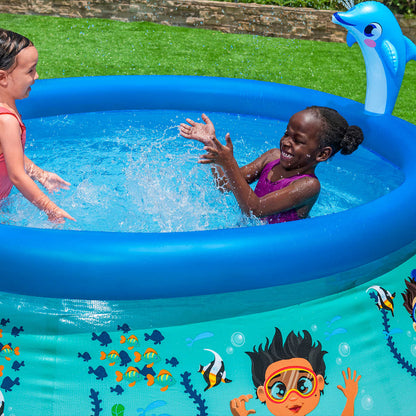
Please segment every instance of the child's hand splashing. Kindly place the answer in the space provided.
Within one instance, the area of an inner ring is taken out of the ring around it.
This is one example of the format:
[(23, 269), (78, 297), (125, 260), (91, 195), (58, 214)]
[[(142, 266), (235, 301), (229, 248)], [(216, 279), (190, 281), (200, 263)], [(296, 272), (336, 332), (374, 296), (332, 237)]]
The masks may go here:
[(203, 113), (201, 117), (204, 123), (198, 123), (187, 117), (186, 122), (190, 124), (181, 123), (180, 128), (180, 132), (183, 137), (190, 139), (196, 140), (204, 144), (205, 146), (212, 145), (212, 141), (215, 137), (215, 128), (213, 124), (209, 118)]

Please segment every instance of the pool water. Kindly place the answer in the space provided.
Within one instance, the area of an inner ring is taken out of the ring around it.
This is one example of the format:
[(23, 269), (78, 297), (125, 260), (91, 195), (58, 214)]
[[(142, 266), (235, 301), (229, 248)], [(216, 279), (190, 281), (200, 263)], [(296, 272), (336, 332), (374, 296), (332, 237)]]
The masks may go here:
[[(257, 218), (244, 218), (232, 194), (223, 194), (215, 188), (209, 167), (197, 163), (199, 155), (203, 152), (201, 144), (180, 137), (178, 126), (187, 117), (200, 121), (200, 113), (165, 110), (128, 110), (63, 115), (26, 120), (27, 132), (26, 154), (40, 167), (57, 173), (72, 184), (70, 191), (60, 191), (51, 198), (75, 218), (77, 222), (67, 221), (61, 228), (79, 230), (135, 232), (170, 232), (231, 228), (263, 224)], [(329, 161), (319, 166), (316, 172), (323, 186), (320, 197), (310, 216), (325, 215), (342, 211), (371, 201), (398, 187), (403, 182), (403, 175), (396, 167), (361, 146), (354, 154), (346, 157), (338, 154)], [(230, 132), (234, 145), (235, 156), (241, 166), (253, 160), (267, 150), (277, 146), (288, 122), (279, 120), (236, 114), (210, 113), (220, 139)], [(27, 201), (15, 188), (8, 199), (1, 204), (0, 222), (20, 226), (43, 228), (57, 227), (46, 220), (46, 216)]]

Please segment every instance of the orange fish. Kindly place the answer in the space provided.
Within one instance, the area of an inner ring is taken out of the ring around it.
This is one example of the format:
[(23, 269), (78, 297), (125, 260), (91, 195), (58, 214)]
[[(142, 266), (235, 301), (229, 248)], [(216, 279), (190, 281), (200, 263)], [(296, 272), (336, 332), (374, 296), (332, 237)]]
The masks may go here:
[(175, 385), (176, 381), (168, 370), (164, 370), (162, 369), (156, 378), (150, 374), (147, 375), (148, 381), (148, 386), (152, 385), (156, 382), (158, 385), (162, 386), (160, 390), (163, 392), (167, 390), (169, 386)]
[(109, 365), (112, 366), (113, 366), (117, 363), (116, 362), (120, 360), (119, 354), (117, 351), (113, 350), (106, 354), (105, 352), (101, 352), (101, 356), (100, 358), (101, 360), (105, 360), (107, 357), (108, 361), (110, 361)]
[(143, 360), (149, 363), (153, 363), (152, 364), (159, 361), (160, 360), (160, 356), (158, 354), (154, 349), (149, 347), (147, 349), (143, 355)]
[(144, 379), (143, 375), (141, 375), (139, 370), (136, 368), (132, 366), (128, 367), (124, 374), (119, 371), (116, 371), (116, 381), (120, 383), (123, 379), (127, 381), (132, 381), (128, 384), (130, 388), (131, 387), (132, 387), (137, 383), (135, 382), (140, 381)]
[(134, 348), (135, 346), (139, 346), (139, 341), (136, 335), (131, 335), (127, 338), (123, 335), (121, 335), (121, 338), (120, 343), (123, 344), (125, 343), (130, 344), (128, 348), (130, 350)]
[(14, 352), (15, 355), (20, 355), (19, 347), (17, 347), (14, 349), (8, 344), (7, 344), (3, 346), (0, 351), (1, 355), (2, 354), (6, 356), (4, 358), (9, 361), (11, 360), (10, 354), (11, 356)]

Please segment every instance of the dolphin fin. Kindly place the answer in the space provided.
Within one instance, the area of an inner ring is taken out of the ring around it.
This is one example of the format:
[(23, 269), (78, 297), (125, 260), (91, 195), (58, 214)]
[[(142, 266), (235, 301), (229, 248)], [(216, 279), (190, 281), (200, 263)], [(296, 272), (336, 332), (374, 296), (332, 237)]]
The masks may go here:
[(385, 59), (384, 60), (390, 71), (394, 74), (396, 74), (398, 70), (398, 63), (399, 65), (397, 51), (394, 45), (390, 42), (386, 40), (384, 40), (382, 44), (382, 48), (381, 49)]
[(410, 39), (405, 36), (404, 37), (406, 48), (406, 57), (407, 61), (412, 60), (416, 60), (416, 46)]
[(350, 47), (355, 43), (357, 42), (356, 38), (348, 31), (347, 33), (346, 40), (348, 46)]

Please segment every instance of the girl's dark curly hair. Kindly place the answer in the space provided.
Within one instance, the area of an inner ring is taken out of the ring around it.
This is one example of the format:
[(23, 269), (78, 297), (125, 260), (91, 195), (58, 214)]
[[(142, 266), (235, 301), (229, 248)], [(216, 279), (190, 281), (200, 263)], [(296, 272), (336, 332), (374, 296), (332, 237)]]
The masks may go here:
[(318, 341), (315, 345), (309, 332), (305, 330), (303, 332), (303, 338), (301, 334), (296, 335), (293, 331), (289, 333), (284, 344), (280, 330), (275, 327), (275, 334), (271, 342), (266, 337), (266, 343), (264, 347), (260, 344), (257, 351), (253, 346), (253, 350), (245, 353), (250, 357), (252, 364), (252, 378), (256, 391), (259, 386), (265, 385), (265, 374), (268, 367), (275, 362), (295, 358), (304, 358), (310, 363), (315, 373), (323, 376), (326, 384), (326, 379), (325, 374), (326, 366), (323, 357), (327, 352), (322, 350), (322, 344)]
[(13, 67), (16, 61), (16, 57), (19, 52), (25, 48), (29, 46), (33, 46), (33, 43), (27, 38), (17, 33), (0, 28), (0, 70), (8, 70)]
[(323, 123), (320, 140), (322, 148), (328, 146), (332, 148), (332, 155), (336, 154), (339, 150), (341, 154), (348, 155), (355, 151), (363, 141), (364, 137), (363, 133), (360, 127), (354, 125), (350, 126), (346, 120), (336, 110), (327, 107), (311, 106), (306, 109), (313, 112)]

